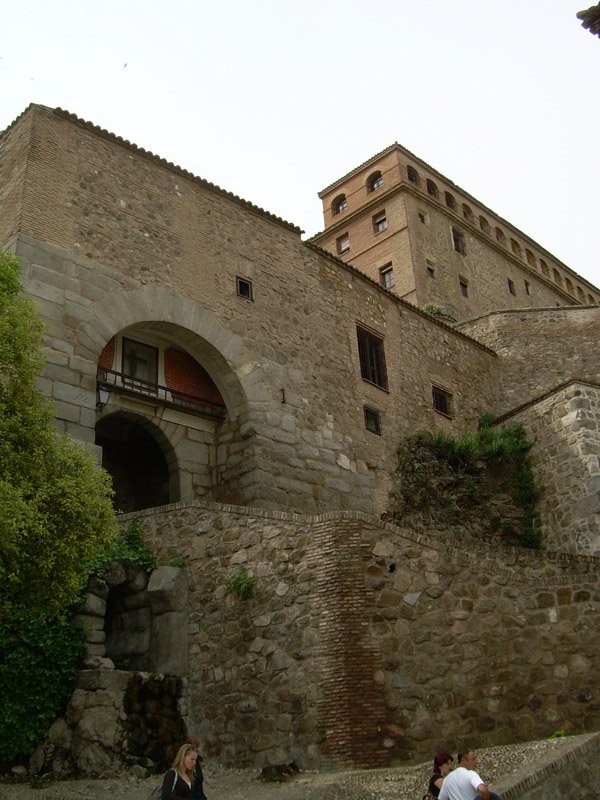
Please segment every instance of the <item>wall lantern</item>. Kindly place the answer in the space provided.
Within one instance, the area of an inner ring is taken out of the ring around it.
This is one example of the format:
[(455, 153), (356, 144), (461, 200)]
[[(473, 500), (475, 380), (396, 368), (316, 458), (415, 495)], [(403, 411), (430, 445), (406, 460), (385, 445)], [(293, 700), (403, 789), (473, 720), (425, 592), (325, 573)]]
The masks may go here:
[(101, 385), (97, 385), (96, 394), (96, 411), (102, 411), (108, 403), (110, 394), (110, 389), (106, 387)]

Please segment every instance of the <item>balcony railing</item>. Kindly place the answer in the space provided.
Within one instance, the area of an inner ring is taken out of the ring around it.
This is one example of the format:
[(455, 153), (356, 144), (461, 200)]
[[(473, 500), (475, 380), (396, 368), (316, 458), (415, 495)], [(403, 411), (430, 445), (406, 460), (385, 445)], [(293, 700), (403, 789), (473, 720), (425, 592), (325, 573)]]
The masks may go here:
[(204, 398), (171, 388), (132, 377), (116, 371), (107, 369), (97, 369), (97, 387), (111, 391), (115, 391), (122, 395), (130, 396), (150, 401), (163, 406), (177, 409), (200, 416), (221, 420), (225, 418), (227, 411), (223, 405)]

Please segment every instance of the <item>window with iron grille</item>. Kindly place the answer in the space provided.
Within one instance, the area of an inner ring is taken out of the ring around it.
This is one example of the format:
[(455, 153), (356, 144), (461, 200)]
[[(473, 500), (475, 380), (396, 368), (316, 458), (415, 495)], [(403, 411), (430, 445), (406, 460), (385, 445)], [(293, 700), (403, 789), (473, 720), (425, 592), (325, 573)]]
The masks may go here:
[(364, 411), (365, 428), (374, 434), (381, 435), (381, 416), (379, 411), (365, 406)]
[(388, 386), (384, 350), (384, 343), (381, 337), (360, 326), (357, 326), (357, 332), (361, 377), (365, 380), (381, 388), (387, 390)]
[(239, 277), (236, 277), (236, 285), (238, 297), (239, 296), (249, 300), (253, 300), (253, 288), (252, 283), (250, 280)]
[(445, 390), (437, 386), (433, 385), (432, 390), (433, 406), (436, 411), (449, 417), (452, 416), (452, 395)]

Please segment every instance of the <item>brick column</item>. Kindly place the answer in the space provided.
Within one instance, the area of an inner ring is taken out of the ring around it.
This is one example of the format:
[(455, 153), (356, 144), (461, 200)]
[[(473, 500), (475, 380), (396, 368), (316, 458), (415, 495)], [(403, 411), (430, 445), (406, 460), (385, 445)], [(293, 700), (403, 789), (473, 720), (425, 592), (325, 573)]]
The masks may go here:
[(351, 520), (332, 520), (318, 523), (314, 529), (315, 536), (311, 561), (315, 570), (317, 587), (316, 611), (319, 622), (320, 639), (317, 652), (317, 663), (321, 692), (317, 707), (317, 718), (322, 740), (321, 751), (335, 762), (364, 767), (386, 766), (390, 761), (389, 751), (383, 747), (381, 729), (385, 722), (385, 701), (382, 687), (375, 683), (374, 674), (381, 666), (381, 659), (371, 640), (368, 622), (373, 602), (372, 592), (366, 589), (364, 572), (368, 553), (363, 553), (360, 534), (361, 522)]

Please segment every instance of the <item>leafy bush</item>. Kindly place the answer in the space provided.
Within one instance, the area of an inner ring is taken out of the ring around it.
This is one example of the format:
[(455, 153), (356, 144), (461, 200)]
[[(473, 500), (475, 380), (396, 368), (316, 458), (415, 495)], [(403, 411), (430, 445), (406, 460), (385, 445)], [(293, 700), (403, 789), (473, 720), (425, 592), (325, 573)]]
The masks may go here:
[(4, 617), (0, 626), (0, 765), (31, 755), (39, 740), (45, 736), (50, 725), (62, 711), (72, 692), (73, 683), (84, 648), (82, 633), (74, 627), (71, 618), (60, 621), (44, 613), (37, 613), (13, 606)]

